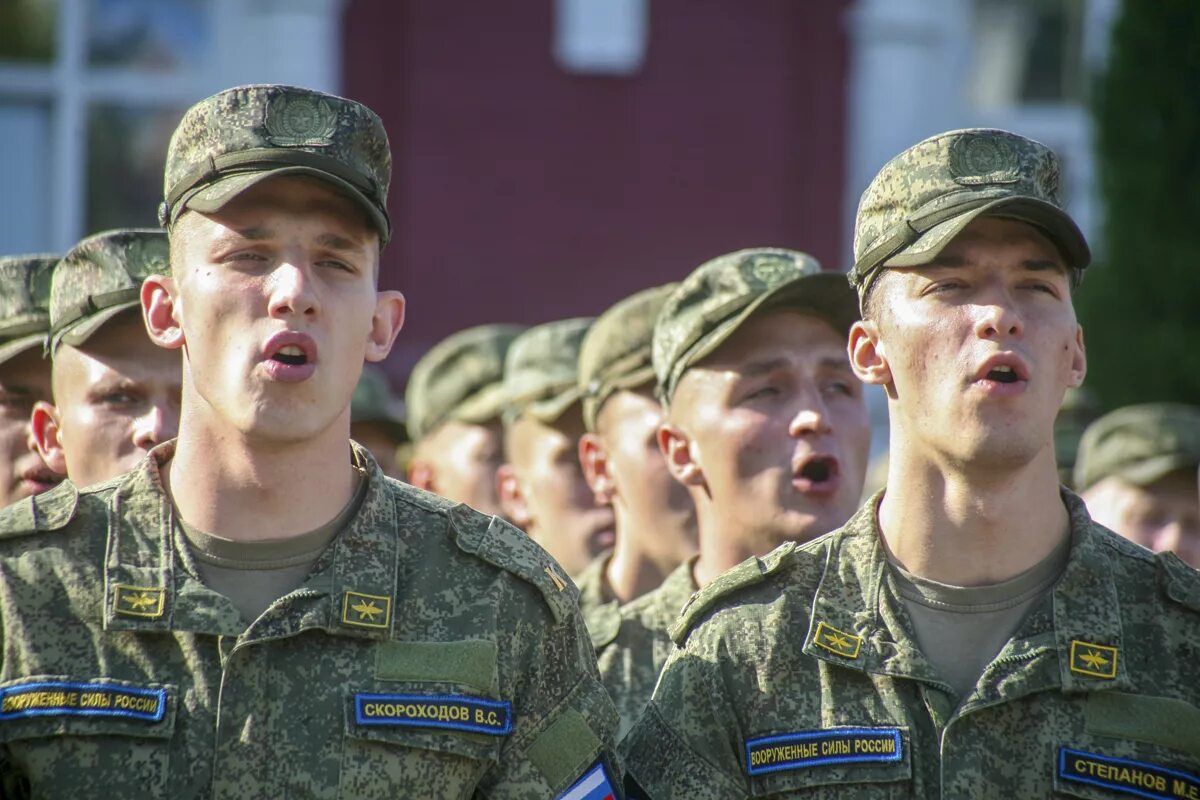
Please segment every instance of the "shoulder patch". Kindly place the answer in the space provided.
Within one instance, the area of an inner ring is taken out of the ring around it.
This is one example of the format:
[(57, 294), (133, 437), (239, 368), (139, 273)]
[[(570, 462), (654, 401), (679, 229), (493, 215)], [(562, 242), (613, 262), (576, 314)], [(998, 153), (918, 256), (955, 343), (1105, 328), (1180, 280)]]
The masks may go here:
[(578, 592), (573, 582), (564, 576), (560, 568), (550, 555), (524, 533), (510, 524), (496, 517), (487, 517), (465, 505), (457, 504), (446, 510), (456, 543), (460, 549), (521, 578), (537, 587), (553, 614), (556, 624), (578, 613)]
[(74, 516), (79, 500), (79, 492), (70, 481), (64, 481), (53, 489), (39, 495), (27, 498), (7, 508), (0, 517), (0, 538), (14, 537), (33, 533), (57, 530), (66, 525)]
[(796, 550), (796, 544), (788, 541), (764, 557), (752, 557), (722, 574), (709, 584), (696, 592), (684, 606), (676, 622), (668, 632), (677, 645), (683, 645), (691, 630), (708, 611), (718, 604), (720, 600), (761, 582), (790, 562)]
[(1172, 552), (1162, 552), (1155, 557), (1157, 562), (1160, 584), (1165, 594), (1174, 601), (1194, 611), (1200, 612), (1200, 571), (1189, 566)]

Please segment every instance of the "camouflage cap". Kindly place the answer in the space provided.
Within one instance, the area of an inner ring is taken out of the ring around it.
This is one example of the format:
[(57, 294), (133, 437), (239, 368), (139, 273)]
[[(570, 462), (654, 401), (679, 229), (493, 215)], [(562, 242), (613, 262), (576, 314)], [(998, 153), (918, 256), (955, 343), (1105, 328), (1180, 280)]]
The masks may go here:
[(617, 391), (636, 388), (654, 381), (651, 351), (655, 321), (670, 294), (677, 288), (678, 282), (641, 291), (618, 302), (598, 317), (584, 338), (580, 349), (578, 383), (582, 396), (584, 422), (589, 431), (594, 431), (599, 410), (606, 400)]
[(305, 175), (323, 180), (361, 204), (379, 232), (381, 244), (390, 238), (390, 223), (386, 208), (392, 158), (382, 120), (360, 103), (309, 89), (279, 85), (251, 85), (231, 88), (200, 101), (186, 112), (169, 143), (164, 180), (164, 200), (159, 209), (159, 224), (171, 226), (186, 207), (206, 213), (218, 211), (236, 195), (270, 176)]
[(0, 364), (34, 347), (43, 347), (50, 328), (49, 308), (51, 275), (58, 257), (46, 254), (0, 257)]
[(409, 433), (415, 442), (421, 440), (445, 422), (453, 420), (479, 424), (500, 418), (504, 404), (504, 359), (512, 341), (523, 330), (523, 326), (497, 324), (474, 327), (457, 332), (432, 347), (414, 367), (409, 378), (406, 394)]
[(1179, 469), (1195, 471), (1200, 463), (1200, 407), (1171, 403), (1152, 403), (1123, 407), (1101, 417), (1087, 427), (1081, 439), (1075, 466), (1075, 489), (1080, 492), (1109, 476), (1118, 476), (1138, 485), (1145, 486)]
[(802, 311), (826, 319), (838, 332), (847, 332), (859, 315), (855, 297), (843, 274), (822, 271), (819, 263), (809, 255), (787, 249), (759, 248), (739, 251), (718, 257), (700, 266), (683, 280), (667, 300), (655, 324), (652, 352), (659, 398), (665, 404), (669, 403), (684, 372), (714, 351), (759, 309), (781, 307)]
[(579, 352), (583, 339), (593, 322), (591, 317), (560, 320), (529, 328), (514, 339), (506, 355), (504, 372), (505, 422), (511, 422), (524, 414), (546, 423), (553, 423), (574, 403), (582, 399), (577, 383)]
[(1070, 216), (1062, 208), (1059, 158), (1045, 145), (1007, 131), (981, 128), (952, 131), (933, 136), (907, 149), (886, 164), (863, 193), (857, 211), (854, 238), (855, 263), (848, 278), (863, 296), (883, 267), (914, 267), (928, 263), (973, 220), (982, 215), (1008, 216), (1036, 225), (1058, 246), (1077, 284), (1091, 258), (1086, 240)]
[(50, 299), (50, 317), (51, 329), (48, 347), (51, 357), (61, 343), (77, 347), (117, 314), (140, 305), (139, 296), (142, 283), (147, 276), (154, 274), (169, 274), (168, 238), (162, 231), (151, 229), (118, 229), (93, 235), (76, 244), (56, 265), (53, 272)]
[(396, 438), (404, 440), (408, 438), (405, 424), (403, 403), (392, 391), (387, 377), (383, 370), (374, 364), (366, 364), (353, 393), (351, 405), (351, 423), (376, 423), (384, 426)]

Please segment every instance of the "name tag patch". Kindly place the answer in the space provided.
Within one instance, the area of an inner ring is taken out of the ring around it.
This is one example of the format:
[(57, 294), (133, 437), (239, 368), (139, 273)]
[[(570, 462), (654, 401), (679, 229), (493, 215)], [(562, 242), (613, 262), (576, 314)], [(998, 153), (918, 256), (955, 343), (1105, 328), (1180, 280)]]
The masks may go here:
[(1129, 794), (1154, 800), (1195, 800), (1200, 797), (1200, 778), (1194, 775), (1144, 762), (1095, 754), (1060, 746), (1058, 764), (1058, 774), (1061, 779), (1103, 787), (1119, 793)]
[(453, 729), (493, 735), (505, 735), (512, 731), (511, 703), (462, 695), (423, 695), (356, 693), (354, 697), (355, 717), (358, 725), (374, 725)]
[(899, 761), (903, 758), (900, 728), (891, 727), (850, 727), (814, 730), (756, 738), (745, 741), (747, 774), (754, 775), (831, 764), (870, 762), (882, 763)]
[(0, 720), (39, 716), (53, 716), (60, 715), (121, 717), (155, 722), (162, 721), (166, 708), (166, 688), (142, 688), (95, 682), (38, 681), (0, 688)]
[(562, 794), (558, 796), (557, 800), (614, 800), (618, 795), (610, 777), (602, 761), (596, 763), (577, 781)]

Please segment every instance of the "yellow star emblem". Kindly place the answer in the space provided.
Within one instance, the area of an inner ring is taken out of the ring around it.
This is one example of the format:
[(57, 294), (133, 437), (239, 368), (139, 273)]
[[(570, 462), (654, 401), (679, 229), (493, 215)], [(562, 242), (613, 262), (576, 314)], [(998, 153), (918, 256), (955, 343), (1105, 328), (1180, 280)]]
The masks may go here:
[(376, 596), (353, 591), (345, 591), (343, 603), (342, 622), (347, 625), (370, 628), (386, 629), (390, 622), (391, 598), (387, 596)]
[(1114, 679), (1117, 675), (1118, 648), (1079, 640), (1071, 640), (1070, 650), (1069, 667), (1071, 672), (1087, 676), (1091, 678)]
[(364, 619), (374, 621), (376, 616), (384, 612), (371, 601), (361, 600), (359, 602), (351, 606), (351, 609), (358, 613), (360, 619)]
[(847, 650), (851, 648), (851, 642), (842, 635), (834, 634), (826, 634), (825, 639), (836, 648), (843, 650)]
[(124, 595), (123, 600), (129, 605), (135, 609), (140, 610), (156, 607), (159, 598), (146, 592)]
[(150, 618), (157, 618), (162, 616), (164, 611), (164, 589), (159, 587), (133, 586), (122, 584), (114, 584), (114, 590), (113, 611), (119, 615)]
[(862, 640), (859, 636), (838, 629), (820, 620), (813, 636), (812, 643), (819, 647), (844, 658), (857, 659), (861, 648)]
[(1080, 657), (1080, 661), (1085, 663), (1094, 670), (1098, 670), (1099, 668), (1108, 664), (1109, 660), (1105, 658), (1096, 651), (1089, 650), (1086, 654)]

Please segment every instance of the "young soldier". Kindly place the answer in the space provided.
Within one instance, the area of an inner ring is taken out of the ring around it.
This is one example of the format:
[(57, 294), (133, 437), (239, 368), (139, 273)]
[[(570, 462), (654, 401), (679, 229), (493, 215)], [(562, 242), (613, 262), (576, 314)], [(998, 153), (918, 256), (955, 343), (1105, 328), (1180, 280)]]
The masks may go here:
[(868, 457), (870, 432), (862, 385), (851, 371), (843, 341), (858, 315), (855, 296), (840, 274), (821, 272), (818, 262), (802, 253), (778, 249), (754, 249), (727, 254), (698, 267), (668, 298), (654, 328), (653, 362), (659, 395), (669, 408), (657, 441), (676, 480), (688, 489), (698, 515), (699, 555), (672, 571), (661, 587), (620, 609), (619, 630), (611, 644), (598, 652), (601, 672), (621, 712), (623, 731), (639, 717), (672, 646), (668, 632), (691, 593), (750, 556), (764, 555), (784, 541), (808, 541), (849, 519), (860, 497)]
[(856, 223), (854, 281), (862, 297), (865, 318), (852, 328), (848, 349), (857, 374), (887, 389), (891, 427), (888, 484), (840, 530), (803, 546), (788, 545), (736, 568), (694, 597), (673, 633), (682, 648), (669, 660), (645, 714), (626, 740), (633, 782), (649, 797), (739, 798), (752, 796), (911, 797), (1186, 796), (1200, 791), (1194, 733), (1200, 718), (1200, 662), (1196, 655), (1200, 576), (1172, 555), (1155, 557), (1091, 522), (1080, 499), (1058, 488), (1052, 426), (1066, 388), (1080, 384), (1085, 372), (1083, 340), (1070, 295), (1090, 257), (1083, 237), (1059, 204), (1059, 160), (1045, 146), (1004, 131), (980, 129), (945, 133), (919, 143), (887, 163), (862, 196)]
[(676, 283), (634, 293), (600, 315), (582, 341), (579, 360), (579, 381), (586, 431), (579, 441), (579, 457), (586, 479), (598, 504), (612, 506), (615, 519), (615, 542), (612, 551), (597, 557), (577, 579), (581, 609), (598, 653), (615, 637), (619, 623), (617, 607), (658, 587), (667, 575), (696, 550), (695, 511), (686, 489), (672, 477), (657, 445), (657, 431), (664, 418), (663, 408), (653, 393), (654, 372), (651, 362), (651, 340), (656, 317)]
[(364, 362), (385, 359), (402, 322), (405, 301), (398, 292), (377, 290), (379, 251), (391, 232), (385, 207), (391, 156), (380, 119), (359, 103), (303, 89), (271, 85), (231, 88), (187, 111), (169, 146), (161, 217), (171, 236), (172, 275), (148, 277), (140, 294), (146, 325), (156, 343), (183, 351), (183, 403), (178, 440), (159, 446), (129, 474), (86, 490), (65, 485), (0, 514), (0, 620), (5, 658), (0, 666), (0, 775), (4, 796), (106, 795), (128, 797), (555, 797), (582, 779), (605, 783), (616, 768), (609, 755), (616, 715), (597, 678), (573, 589), (548, 557), (514, 528), (384, 477), (366, 450), (349, 444), (350, 399)]
[(593, 558), (614, 545), (612, 507), (597, 505), (583, 475), (578, 456), (578, 442), (584, 432), (577, 374), (580, 343), (593, 321), (589, 317), (552, 322), (530, 328), (514, 339), (506, 355), (504, 386), (506, 398), (505, 421), (505, 462), (497, 474), (498, 493), (505, 515), (543, 546), (572, 577), (578, 576)]
[(457, 332), (430, 349), (413, 368), (406, 393), (407, 427), (416, 447), (409, 468), (409, 483), (455, 501), (465, 503), (485, 514), (503, 515), (497, 494), (497, 473), (503, 460), (503, 431), (501, 419), (504, 403), (503, 376), (504, 359), (511, 342), (524, 328), (512, 325), (484, 325)]
[(60, 479), (42, 460), (32, 445), (31, 411), (35, 403), (51, 398), (50, 364), (42, 356), (50, 325), (48, 312), (51, 273), (57, 257), (42, 255), (0, 257), (0, 507), (52, 488)]
[(1126, 538), (1155, 552), (1172, 551), (1193, 567), (1200, 567), (1200, 499), (1196, 478), (1200, 462), (1200, 408), (1174, 403), (1148, 403), (1121, 408), (1094, 421), (1083, 434), (1075, 467), (1075, 485), (1094, 520)]
[(48, 350), (52, 360), (53, 402), (40, 402), (33, 408), (32, 421), (35, 442), (43, 460), (58, 474), (80, 487), (107, 480), (130, 470), (155, 446), (176, 436), (181, 403), (181, 361), (178, 352), (161, 349), (148, 336), (140, 314), (139, 294), (142, 281), (149, 275), (168, 273), (168, 241), (162, 230), (114, 230), (89, 237), (77, 244), (54, 268), (50, 302), (51, 331)]

